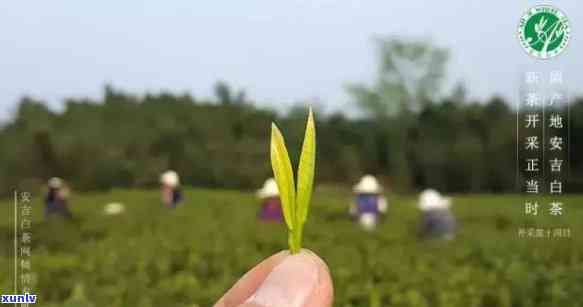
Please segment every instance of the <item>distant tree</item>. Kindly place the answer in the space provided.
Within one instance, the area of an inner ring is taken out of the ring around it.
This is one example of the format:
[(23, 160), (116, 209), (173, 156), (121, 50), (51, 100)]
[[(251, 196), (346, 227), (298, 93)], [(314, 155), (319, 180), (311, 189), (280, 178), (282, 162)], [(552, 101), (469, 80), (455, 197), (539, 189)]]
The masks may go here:
[(466, 103), (467, 97), (467, 90), (464, 84), (460, 82), (458, 82), (454, 87), (450, 95), (449, 100), (455, 103), (459, 103), (463, 104)]
[(231, 90), (229, 86), (229, 85), (222, 81), (218, 81), (215, 86), (215, 95), (221, 105), (230, 105), (232, 102), (232, 97)]
[(436, 99), (441, 91), (448, 55), (447, 50), (436, 47), (427, 41), (415, 40), (405, 40), (392, 37), (377, 40), (380, 53), (380, 60), (378, 72), (375, 83), (371, 86), (357, 84), (349, 85), (348, 90), (357, 104), (370, 116), (377, 119), (382, 125), (384, 132), (384, 137), (389, 139), (388, 150), (389, 169), (395, 183), (405, 189), (410, 187), (412, 180), (410, 172), (409, 147), (408, 141), (410, 129), (415, 126), (415, 118), (414, 114)]
[(240, 90), (235, 93), (232, 89), (226, 82), (222, 81), (218, 81), (215, 85), (215, 95), (221, 105), (233, 105), (231, 104), (240, 105), (246, 103), (246, 95), (244, 91)]
[(441, 92), (448, 58), (448, 53), (446, 49), (439, 48), (426, 41), (405, 40), (397, 38), (387, 38), (385, 39), (377, 39), (380, 60), (377, 78), (373, 86), (354, 84), (348, 86), (348, 91), (352, 94), (358, 105), (371, 115), (382, 117), (397, 115), (401, 116), (404, 111), (418, 110), (424, 105), (436, 99)]

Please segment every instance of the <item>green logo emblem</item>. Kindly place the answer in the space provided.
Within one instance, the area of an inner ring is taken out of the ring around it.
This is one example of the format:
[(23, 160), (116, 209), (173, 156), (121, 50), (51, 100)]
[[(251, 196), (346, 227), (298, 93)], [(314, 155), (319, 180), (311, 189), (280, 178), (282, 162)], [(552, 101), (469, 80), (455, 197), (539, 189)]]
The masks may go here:
[(528, 10), (521, 18), (518, 29), (518, 38), (520, 43), (527, 53), (534, 57), (541, 59), (548, 59), (556, 56), (562, 52), (567, 46), (570, 36), (570, 29), (568, 19), (561, 11), (554, 7), (549, 5), (539, 5)]

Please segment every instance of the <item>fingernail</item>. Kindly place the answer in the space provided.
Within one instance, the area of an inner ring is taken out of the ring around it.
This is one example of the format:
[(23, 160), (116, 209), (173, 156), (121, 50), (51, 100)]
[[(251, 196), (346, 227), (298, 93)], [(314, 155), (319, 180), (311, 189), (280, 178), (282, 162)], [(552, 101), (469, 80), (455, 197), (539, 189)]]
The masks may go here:
[(265, 307), (302, 307), (318, 284), (319, 274), (318, 266), (312, 257), (303, 251), (295, 255), (291, 255), (285, 258), (280, 264), (275, 267), (258, 289), (246, 302), (253, 303)]

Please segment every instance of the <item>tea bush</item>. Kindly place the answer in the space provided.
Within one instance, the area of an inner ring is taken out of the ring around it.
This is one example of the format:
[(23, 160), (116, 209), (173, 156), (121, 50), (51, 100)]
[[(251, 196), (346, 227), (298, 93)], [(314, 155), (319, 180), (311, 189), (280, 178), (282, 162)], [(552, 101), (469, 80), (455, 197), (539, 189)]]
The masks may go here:
[[(305, 230), (304, 245), (319, 254), (329, 264), (335, 287), (335, 306), (431, 306), (464, 307), (582, 306), (583, 280), (583, 210), (580, 206), (583, 197), (561, 197), (566, 206), (564, 216), (555, 217), (539, 211), (540, 216), (527, 218), (523, 213), (523, 201), (520, 197), (483, 195), (455, 197), (453, 210), (460, 224), (458, 237), (451, 242), (421, 241), (416, 237), (416, 225), (419, 215), (413, 198), (390, 197), (389, 213), (383, 224), (373, 233), (363, 232), (347, 218), (348, 192), (336, 189), (320, 189), (315, 192), (310, 216)], [(261, 259), (287, 247), (287, 233), (284, 225), (256, 223), (258, 205), (251, 192), (186, 189), (184, 205), (173, 211), (162, 208), (156, 191), (116, 190), (107, 193), (74, 195), (71, 200), (75, 220), (66, 222), (59, 219), (43, 220), (40, 196), (34, 201), (33, 218), (32, 269), (40, 306), (211, 306), (236, 280)], [(11, 288), (12, 238), (8, 217), (0, 220), (0, 285), (5, 294)], [(517, 228), (533, 226), (545, 227), (570, 227), (572, 239), (518, 239)], [(103, 215), (103, 204), (112, 201), (125, 203), (127, 211), (119, 216)], [(0, 208), (3, 217), (11, 215), (10, 200), (5, 200)]]

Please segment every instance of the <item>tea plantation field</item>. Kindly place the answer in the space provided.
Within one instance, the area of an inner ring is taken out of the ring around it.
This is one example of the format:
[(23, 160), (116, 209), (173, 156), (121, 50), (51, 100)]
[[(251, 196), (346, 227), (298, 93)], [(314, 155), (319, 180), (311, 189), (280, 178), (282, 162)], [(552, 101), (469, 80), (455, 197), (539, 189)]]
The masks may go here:
[[(305, 232), (305, 245), (326, 260), (333, 276), (335, 291), (335, 306), (412, 306), (483, 307), (583, 306), (583, 196), (566, 196), (561, 199), (565, 204), (564, 215), (557, 218), (539, 210), (539, 217), (524, 216), (522, 197), (481, 195), (455, 197), (453, 210), (460, 224), (458, 237), (452, 242), (419, 241), (416, 235), (416, 226), (419, 214), (413, 197), (389, 197), (391, 204), (387, 218), (375, 233), (364, 233), (345, 217), (351, 194), (346, 190), (316, 190), (311, 213)], [(174, 212), (160, 207), (158, 191), (116, 190), (106, 193), (73, 195), (71, 201), (75, 220), (68, 222), (57, 219), (43, 221), (41, 197), (33, 199), (32, 272), (40, 306), (120, 306), (210, 306), (247, 270), (262, 259), (286, 247), (286, 231), (283, 225), (257, 223), (255, 219), (259, 206), (252, 192), (186, 189), (184, 204)], [(4, 294), (11, 290), (12, 241), (9, 217), (12, 213), (9, 198), (0, 202), (0, 287)], [(520, 227), (566, 227), (571, 229), (571, 239), (530, 239), (517, 237)], [(102, 206), (113, 201), (125, 203), (126, 213), (116, 216), (106, 216)]]

